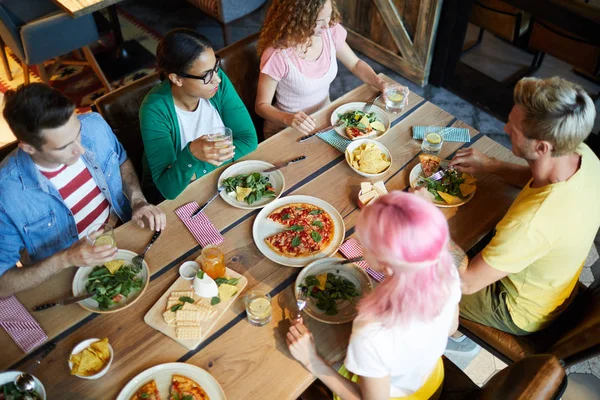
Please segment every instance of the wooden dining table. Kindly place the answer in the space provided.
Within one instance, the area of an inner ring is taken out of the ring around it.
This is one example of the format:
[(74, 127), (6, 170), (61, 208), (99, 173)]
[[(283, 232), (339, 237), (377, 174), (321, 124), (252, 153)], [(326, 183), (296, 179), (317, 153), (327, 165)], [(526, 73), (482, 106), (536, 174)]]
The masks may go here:
[[(195, 259), (202, 249), (173, 211), (192, 200), (202, 204), (216, 192), (218, 177), (227, 165), (190, 184), (177, 199), (163, 202), (160, 206), (167, 216), (167, 228), (145, 257), (152, 273), (149, 286), (141, 298), (130, 308), (111, 314), (93, 314), (76, 305), (57, 307), (33, 314), (57, 348), (45, 359), (35, 373), (45, 386), (49, 399), (114, 399), (129, 380), (144, 370), (162, 363), (181, 362), (196, 365), (211, 373), (221, 385), (229, 399), (296, 399), (315, 378), (291, 357), (285, 342), (290, 317), (297, 315), (293, 284), (300, 269), (278, 265), (261, 254), (253, 241), (252, 226), (258, 211), (234, 208), (218, 198), (204, 211), (226, 240), (219, 246), (225, 254), (227, 266), (248, 278), (246, 290), (261, 289), (272, 295), (272, 321), (263, 327), (252, 326), (247, 320), (241, 294), (197, 349), (189, 350), (144, 323), (144, 316), (178, 277), (178, 266), (185, 261)], [(289, 128), (260, 144), (257, 150), (242, 159), (262, 160), (277, 164), (304, 154), (307, 159), (282, 169), (286, 185), (283, 196), (299, 194), (314, 196), (326, 201), (338, 210), (344, 219), (346, 238), (354, 236), (354, 227), (360, 211), (357, 205), (357, 194), (365, 178), (358, 175), (348, 166), (342, 153), (317, 137), (302, 143), (296, 141), (302, 134)], [(418, 125), (452, 126), (469, 129), (471, 143), (445, 142), (440, 157), (449, 158), (460, 148), (472, 147), (500, 160), (520, 162), (510, 151), (416, 94), (411, 92), (406, 108), (398, 114), (389, 114), (393, 126), (380, 140), (391, 152), (393, 163), (382, 178), (389, 190), (407, 190), (409, 172), (418, 162), (421, 141), (412, 139), (412, 127)], [(461, 207), (441, 209), (447, 217), (453, 242), (463, 250), (469, 250), (494, 228), (519, 192), (494, 175), (477, 176), (477, 191), (472, 200)], [(70, 375), (67, 361), (74, 346), (85, 339), (108, 337), (114, 351), (114, 360), (107, 374), (99, 380), (85, 380)], [(331, 364), (343, 360), (351, 331), (351, 324), (329, 325), (305, 317), (306, 324), (313, 333), (318, 352)], [(20, 293), (16, 296), (28, 308), (70, 295), (75, 267), (60, 273), (35, 289)], [(41, 350), (25, 355), (5, 332), (0, 331), (0, 370), (27, 370)], [(330, 116), (337, 107), (348, 102), (372, 100), (377, 94), (374, 88), (362, 84), (313, 115), (318, 127), (330, 126)], [(130, 222), (116, 229), (118, 247), (140, 253), (153, 233)]]

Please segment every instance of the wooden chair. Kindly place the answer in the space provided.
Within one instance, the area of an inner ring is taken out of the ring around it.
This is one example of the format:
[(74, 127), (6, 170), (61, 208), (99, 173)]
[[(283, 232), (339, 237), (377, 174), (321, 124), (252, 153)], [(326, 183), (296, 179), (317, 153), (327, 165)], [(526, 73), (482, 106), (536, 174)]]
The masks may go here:
[(484, 29), (503, 39), (516, 44), (518, 40), (526, 34), (530, 25), (530, 15), (515, 7), (499, 0), (476, 0), (473, 4), (469, 21), (480, 28), (478, 39), (474, 45), (469, 47), (467, 50), (481, 43)]

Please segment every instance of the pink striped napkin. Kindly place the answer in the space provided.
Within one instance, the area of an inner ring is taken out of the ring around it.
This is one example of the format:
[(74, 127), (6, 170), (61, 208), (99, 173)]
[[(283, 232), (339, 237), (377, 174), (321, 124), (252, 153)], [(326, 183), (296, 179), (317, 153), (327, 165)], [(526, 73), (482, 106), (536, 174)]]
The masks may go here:
[[(348, 259), (358, 257), (363, 255), (362, 249), (360, 245), (356, 239), (351, 238), (346, 241), (340, 246), (339, 251)], [(356, 263), (356, 264), (366, 271), (372, 278), (381, 283), (386, 277), (383, 273), (375, 271), (371, 269), (366, 261), (360, 261)]]
[(34, 318), (29, 313), (21, 303), (14, 295), (8, 297), (0, 298), (0, 324), (12, 338), (23, 352), (28, 353), (42, 344), (48, 339), (48, 337)]
[(175, 212), (202, 247), (212, 244), (217, 245), (223, 242), (224, 238), (203, 212), (199, 214), (192, 220), (189, 218), (191, 214), (199, 208), (198, 202), (191, 202), (179, 208)]

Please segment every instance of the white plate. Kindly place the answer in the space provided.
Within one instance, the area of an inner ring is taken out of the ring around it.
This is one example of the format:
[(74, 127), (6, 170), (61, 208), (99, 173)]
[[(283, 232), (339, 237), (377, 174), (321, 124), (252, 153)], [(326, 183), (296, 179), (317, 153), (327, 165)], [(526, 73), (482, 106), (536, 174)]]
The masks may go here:
[[(0, 373), (0, 386), (10, 382), (14, 382), (15, 378), (23, 372), (21, 371), (6, 371)], [(43, 385), (39, 379), (34, 376), (35, 385), (35, 390), (41, 398), (42, 400), (46, 400), (46, 394), (45, 389)]]
[[(355, 303), (361, 298), (373, 290), (373, 285), (367, 273), (361, 268), (353, 264), (340, 265), (340, 263), (344, 259), (336, 258), (324, 258), (326, 259), (317, 260), (306, 266), (299, 274), (295, 283), (295, 294), (297, 295), (300, 286), (308, 275), (316, 275), (324, 273), (332, 273), (336, 275), (341, 276), (353, 283), (361, 294), (361, 296), (356, 298)], [(312, 297), (309, 296), (304, 312), (311, 317), (319, 321), (330, 324), (341, 324), (353, 321), (358, 313), (355, 305), (348, 301), (338, 302), (338, 314), (331, 316), (327, 315), (316, 307), (316, 303)]]
[(142, 372), (129, 381), (119, 394), (116, 400), (129, 400), (136, 392), (142, 386), (154, 378), (162, 399), (168, 399), (173, 375), (176, 374), (188, 377), (201, 385), (211, 400), (226, 400), (226, 397), (220, 385), (213, 376), (203, 369), (194, 365), (174, 362), (162, 364), (152, 367)]
[[(345, 227), (343, 219), (337, 210), (331, 205), (323, 200), (310, 196), (302, 195), (286, 196), (271, 203), (262, 210), (257, 216), (253, 225), (253, 238), (256, 245), (263, 255), (276, 263), (287, 266), (296, 267), (302, 267), (311, 262), (317, 259), (327, 257), (335, 253), (344, 240), (345, 232)], [(294, 258), (284, 257), (276, 253), (265, 243), (265, 239), (283, 230), (284, 226), (267, 218), (273, 210), (290, 203), (305, 203), (312, 204), (321, 208), (329, 214), (333, 220), (334, 224), (334, 236), (329, 246), (320, 253), (306, 257)]]
[[(414, 189), (418, 188), (417, 182), (419, 178), (422, 174), (422, 167), (419, 162), (411, 171), (409, 177), (410, 186)], [(476, 190), (470, 194), (465, 200), (460, 203), (451, 205), (445, 202), (442, 202), (437, 200), (433, 200), (433, 203), (437, 206), (443, 208), (447, 208), (458, 207), (467, 203), (474, 197)], [(448, 164), (448, 160), (442, 160), (439, 165), (443, 168), (447, 168)]]
[[(107, 310), (102, 310), (100, 309), (97, 301), (91, 298), (78, 302), (81, 307), (91, 312), (98, 313), (111, 313), (120, 311), (130, 306), (140, 298), (148, 286), (150, 275), (149, 269), (147, 263), (143, 260), (143, 266), (138, 276), (144, 281), (144, 285), (138, 292), (130, 293), (126, 299), (118, 304), (114, 305)], [(79, 267), (73, 281), (72, 288), (74, 296), (79, 296), (87, 293), (85, 286), (88, 276), (92, 271), (94, 267)], [(116, 260), (125, 260), (127, 264), (131, 264), (133, 259), (137, 254), (128, 250), (119, 249)]]
[[(364, 177), (371, 178), (379, 177), (383, 175), (388, 172), (391, 167), (392, 163), (392, 156), (389, 150), (382, 144), (376, 141), (369, 139), (357, 139), (348, 145), (345, 151), (345, 159), (347, 163), (353, 171), (360, 175)], [(379, 173), (369, 173), (363, 172), (356, 168), (352, 166), (349, 156), (353, 151), (364, 144), (370, 144), (368, 143), (375, 144), (381, 153), (385, 154), (386, 158), (390, 163), (388, 167)]]
[[(363, 136), (354, 140), (367, 138), (377, 140), (385, 135), (389, 131), (390, 125), (390, 121), (386, 112), (374, 104), (368, 112), (375, 112), (378, 118), (385, 127), (385, 131), (382, 132), (373, 130), (374, 132), (367, 136)], [(332, 114), (330, 120), (332, 125), (336, 125), (339, 119), (338, 115), (357, 110), (362, 111), (364, 107), (367, 103), (363, 102), (351, 102), (343, 105), (335, 109)], [(341, 136), (347, 139), (352, 140), (346, 135), (345, 130), (346, 127), (344, 123), (343, 125), (335, 128), (335, 131)]]
[(275, 190), (276, 196), (271, 198), (264, 198), (255, 202), (251, 205), (245, 202), (238, 202), (235, 197), (230, 196), (226, 191), (222, 191), (220, 195), (223, 200), (234, 207), (242, 209), (256, 209), (261, 208), (279, 198), (283, 192), (285, 187), (285, 181), (281, 170), (274, 171), (269, 173), (262, 173), (261, 171), (273, 167), (273, 165), (267, 162), (255, 160), (249, 160), (236, 163), (227, 168), (221, 175), (218, 180), (217, 188), (221, 186), (222, 181), (228, 178), (238, 175), (259, 172), (263, 175), (268, 176), (270, 182)]
[[(114, 351), (111, 345), (109, 343), (108, 346), (110, 357), (103, 368), (98, 373), (88, 376), (74, 375), (83, 379), (93, 380), (98, 379), (104, 376), (108, 371), (112, 363), (114, 356)], [(100, 341), (102, 339), (96, 338), (92, 338), (83, 341), (76, 345), (71, 352), (68, 362), (69, 370), (70, 372), (73, 368), (73, 364), (70, 359), (73, 355), (81, 353), (93, 343)]]

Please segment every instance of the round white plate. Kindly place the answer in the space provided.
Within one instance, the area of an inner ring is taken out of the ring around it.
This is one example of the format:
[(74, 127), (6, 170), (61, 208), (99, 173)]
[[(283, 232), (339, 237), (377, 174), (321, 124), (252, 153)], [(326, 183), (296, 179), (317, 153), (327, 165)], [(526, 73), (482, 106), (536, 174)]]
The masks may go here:
[[(0, 372), (0, 386), (10, 382), (14, 382), (15, 378), (23, 372), (21, 371), (7, 371), (3, 372)], [(45, 389), (43, 385), (39, 379), (34, 376), (35, 385), (35, 390), (38, 394), (42, 400), (46, 400), (46, 394)]]
[(307, 303), (303, 311), (311, 317), (319, 321), (330, 324), (341, 324), (353, 321), (357, 314), (356, 303), (364, 296), (373, 290), (373, 285), (367, 273), (361, 268), (354, 264), (341, 265), (340, 263), (344, 259), (336, 258), (327, 258), (314, 261), (301, 270), (297, 278), (295, 284), (295, 292), (296, 296), (306, 277), (310, 275), (316, 275), (324, 273), (332, 273), (351, 281), (362, 295), (356, 298), (354, 304), (346, 300), (338, 302), (338, 314), (331, 316), (326, 314), (316, 307), (316, 303), (312, 297), (308, 297)]
[(273, 165), (267, 162), (256, 160), (249, 160), (236, 163), (227, 168), (218, 179), (217, 188), (221, 186), (223, 180), (237, 175), (258, 172), (267, 176), (275, 191), (276, 196), (271, 198), (264, 198), (257, 201), (250, 205), (244, 201), (244, 202), (237, 201), (235, 197), (228, 194), (225, 190), (220, 193), (221, 198), (226, 202), (234, 207), (242, 209), (256, 209), (261, 208), (279, 198), (283, 192), (285, 187), (285, 181), (281, 170), (274, 171), (269, 173), (263, 173), (264, 170), (273, 167)]
[[(370, 135), (361, 137), (354, 140), (370, 138), (369, 139), (377, 140), (385, 135), (389, 131), (390, 125), (390, 120), (386, 112), (376, 105), (373, 105), (369, 112), (375, 112), (378, 118), (383, 124), (385, 127), (385, 132), (375, 131)], [(359, 110), (362, 111), (366, 103), (364, 102), (351, 102), (343, 105), (335, 109), (332, 114), (330, 120), (332, 125), (336, 125), (339, 119), (338, 114), (344, 114), (348, 112)], [(335, 131), (341, 136), (347, 139), (351, 140), (345, 133), (345, 124), (335, 128)]]
[[(323, 200), (311, 196), (301, 195), (295, 195), (282, 198), (275, 201), (263, 208), (256, 218), (253, 225), (253, 238), (256, 245), (263, 255), (276, 263), (287, 266), (296, 267), (302, 267), (314, 260), (330, 256), (335, 253), (344, 240), (345, 232), (345, 224), (339, 212), (331, 205)], [(274, 210), (280, 207), (292, 203), (305, 203), (312, 204), (321, 208), (329, 214), (333, 220), (334, 224), (334, 236), (329, 246), (319, 253), (308, 257), (294, 258), (284, 257), (274, 252), (265, 242), (266, 238), (284, 230), (284, 226), (267, 218)]]
[(158, 365), (150, 368), (142, 372), (129, 381), (119, 394), (116, 400), (129, 400), (136, 392), (142, 386), (154, 378), (162, 399), (168, 399), (173, 375), (175, 374), (185, 376), (197, 382), (205, 391), (211, 400), (226, 400), (226, 397), (220, 385), (215, 378), (202, 368), (190, 364), (173, 362)]
[[(73, 375), (83, 379), (93, 380), (98, 379), (104, 376), (108, 371), (111, 365), (114, 358), (114, 351), (111, 345), (108, 343), (109, 354), (110, 352), (110, 357), (104, 366), (99, 372), (91, 376)], [(83, 341), (76, 345), (71, 352), (68, 362), (69, 370), (70, 372), (73, 368), (73, 364), (70, 359), (73, 355), (81, 353), (93, 343), (100, 341), (102, 339), (96, 338), (92, 338)]]
[[(104, 314), (120, 311), (130, 306), (140, 298), (148, 286), (150, 275), (149, 269), (147, 263), (143, 260), (143, 266), (138, 276), (144, 281), (144, 284), (138, 292), (130, 293), (126, 299), (118, 304), (114, 305), (107, 310), (102, 310), (100, 309), (97, 301), (91, 298), (78, 302), (81, 307), (91, 312)], [(85, 286), (88, 276), (92, 271), (94, 267), (79, 267), (73, 281), (72, 288), (74, 296), (79, 296), (87, 293)], [(137, 254), (128, 250), (119, 249), (116, 258), (118, 260), (125, 260), (127, 264), (131, 264), (133, 259)]]
[[(409, 178), (410, 186), (414, 189), (418, 188), (417, 181), (421, 177), (422, 173), (422, 167), (420, 163), (418, 163), (413, 168), (410, 173)], [(458, 207), (467, 203), (474, 197), (476, 190), (470, 194), (465, 200), (460, 203), (451, 205), (445, 202), (439, 201), (434, 199), (433, 202), (436, 206), (443, 208), (447, 208)], [(447, 168), (448, 164), (448, 160), (442, 160), (439, 165), (443, 168)]]

